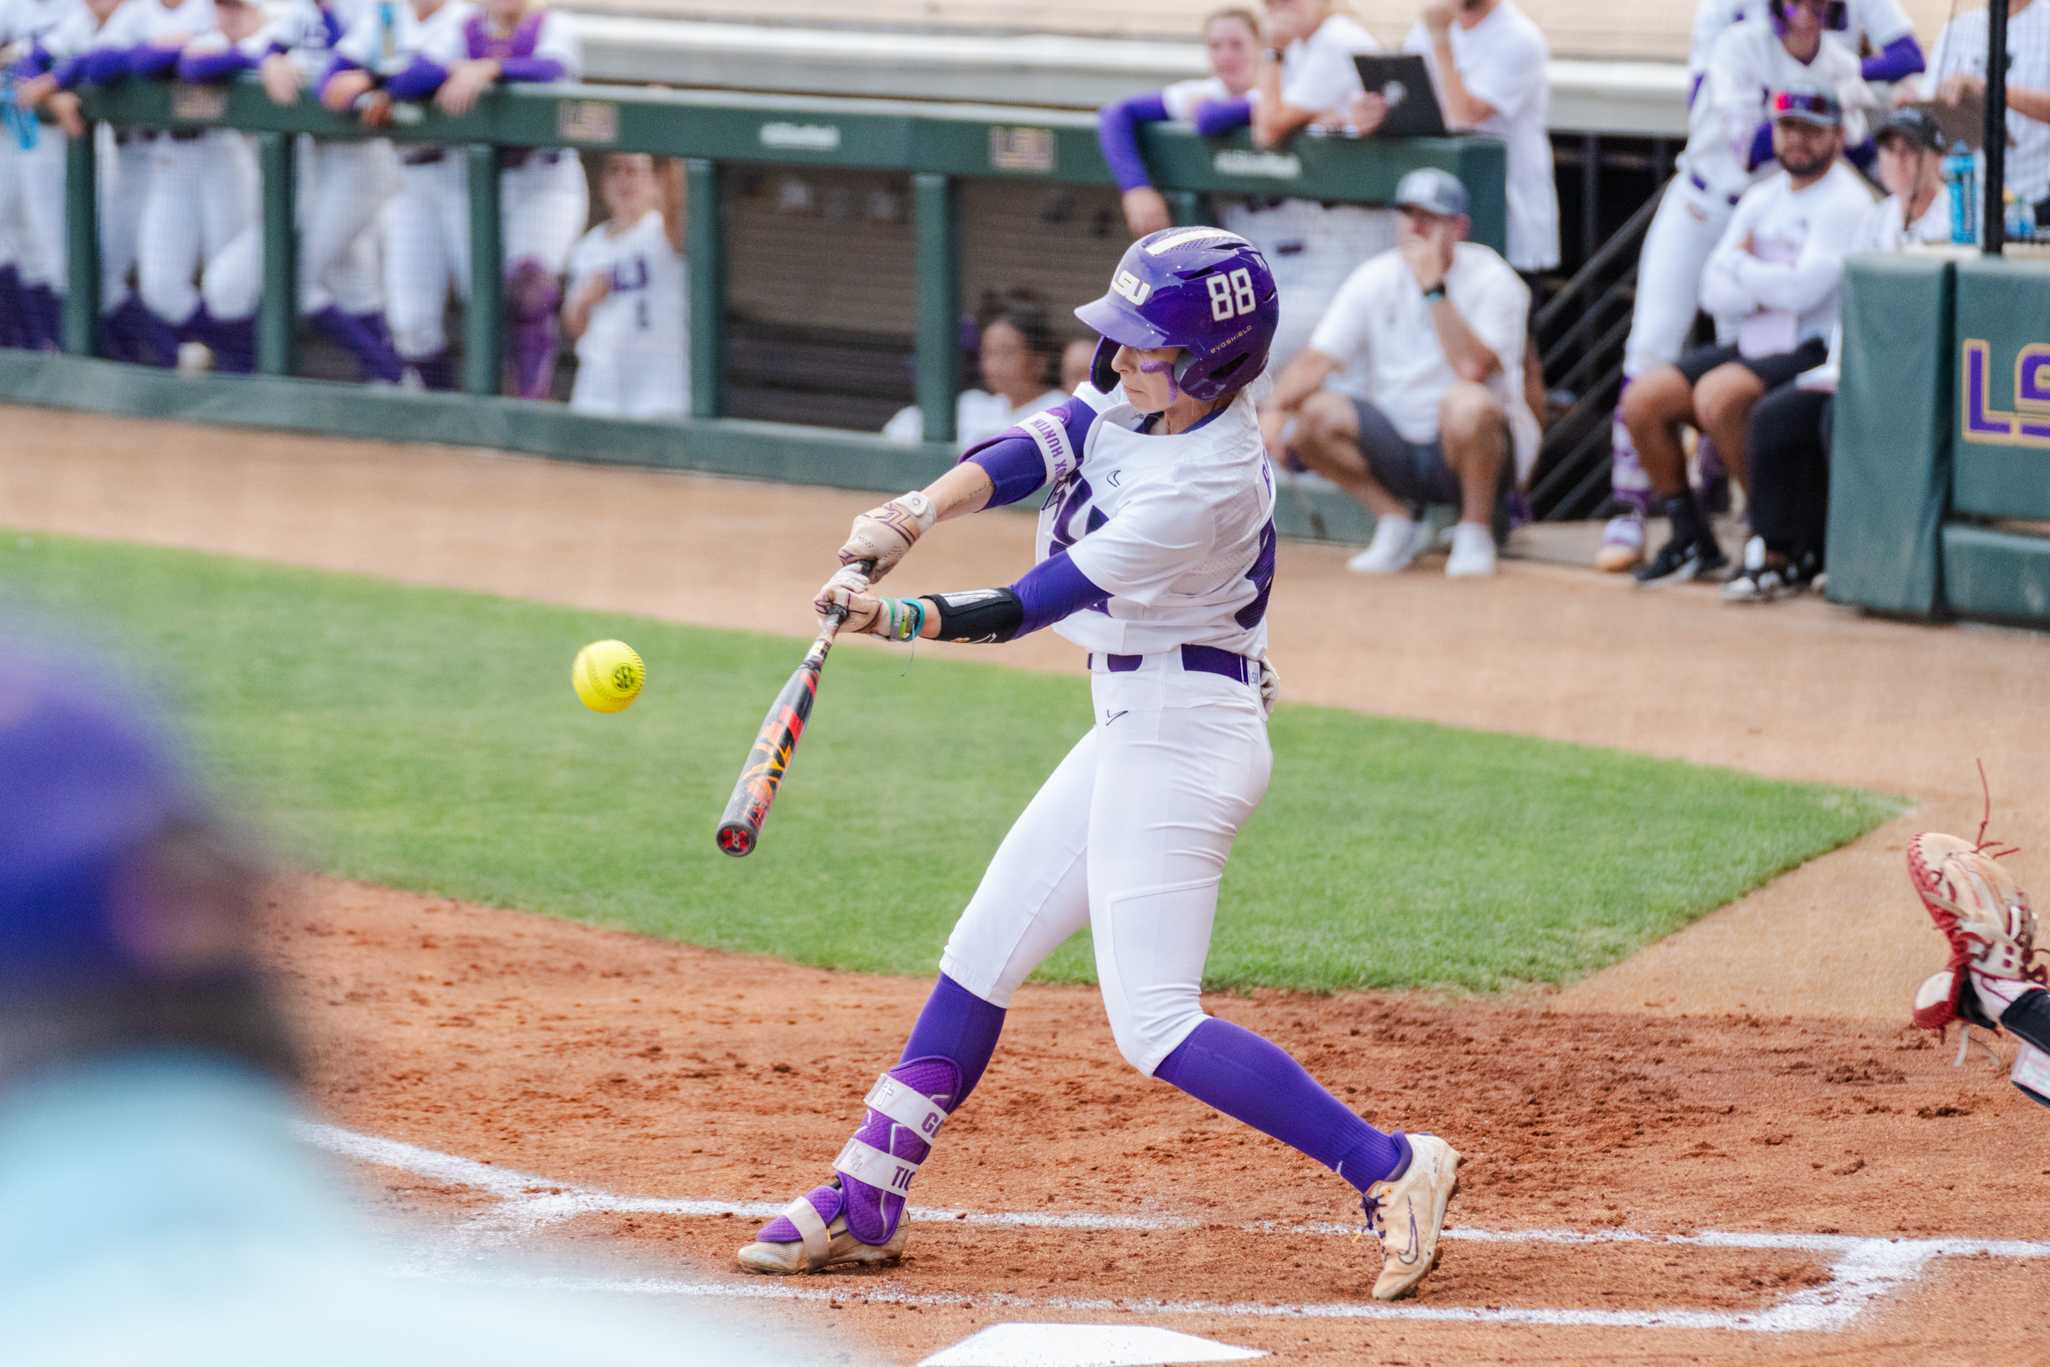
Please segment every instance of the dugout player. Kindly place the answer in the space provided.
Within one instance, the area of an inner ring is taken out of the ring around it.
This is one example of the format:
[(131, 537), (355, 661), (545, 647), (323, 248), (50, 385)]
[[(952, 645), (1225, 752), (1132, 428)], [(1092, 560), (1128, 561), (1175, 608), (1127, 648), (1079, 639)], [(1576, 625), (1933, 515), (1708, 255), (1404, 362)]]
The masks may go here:
[(1612, 433), (1612, 489), (1618, 509), (1605, 528), (1596, 566), (1613, 573), (1630, 569), (1643, 560), (1645, 515), (1652, 502), (1652, 489), (1621, 413), (1636, 378), (1679, 359), (1699, 311), (1701, 271), (1744, 191), (1770, 168), (1774, 135), (1767, 105), (1771, 92), (1799, 85), (1832, 92), (1859, 75), (1859, 61), (1844, 44), (1823, 41), (1830, 0), (1770, 0), (1770, 14), (1747, 19), (1727, 30), (1715, 41), (1703, 87), (1689, 110), (1689, 139), (1650, 223), (1640, 257), (1631, 326), (1625, 345), (1622, 389)]
[(689, 345), (681, 162), (637, 153), (610, 153), (604, 160), (599, 190), (609, 218), (586, 233), (571, 253), (562, 328), (576, 348), (577, 369), (569, 401), (573, 410), (601, 416), (647, 419), (682, 418), (689, 407)]
[[(1441, 1138), (1376, 1131), (1267, 1039), (1202, 1012), (1200, 988), (1222, 872), (1237, 832), (1264, 796), (1272, 764), (1265, 718), (1272, 697), (1264, 621), (1275, 570), (1274, 490), (1250, 387), (1262, 376), (1278, 313), (1273, 276), (1247, 240), (1215, 227), (1185, 227), (1148, 235), (1125, 251), (1105, 295), (1075, 311), (1100, 336), (1091, 381), (1060, 406), (970, 450), (948, 475), (858, 517), (815, 607), (847, 610), (846, 628), (899, 640), (1007, 641), (1047, 626), (1088, 651), (1095, 720), (1014, 824), (947, 943), (938, 980), (897, 1062), (868, 1094), (866, 1118), (834, 1163), (835, 1176), (792, 1203), (737, 1255), (754, 1272), (792, 1273), (897, 1262), (905, 1245), (904, 1196), (946, 1122), (974, 1089), (993, 1053), (1012, 993), (1045, 957), (1087, 924), (1113, 1036), (1127, 1062), (1328, 1165), (1356, 1189), (1385, 1253), (1373, 1295), (1388, 1300), (1411, 1292), (1433, 1264), (1459, 1157)], [(1053, 485), (1039, 518), (1038, 563), (1010, 587), (900, 599), (876, 596), (859, 563), (883, 576), (937, 523), (1024, 498)]]
[[(1724, 602), (1741, 604), (1773, 602), (1812, 587), (1824, 571), (1831, 415), (1841, 362), (1842, 327), (1831, 332), (1829, 356), (1823, 365), (1771, 390), (1758, 404), (1750, 419), (1747, 454), (1750, 467), (1748, 514), (1751, 528), (1739, 574), (1724, 586)], [(1879, 176), (1889, 195), (1865, 211), (1846, 254), (1896, 252), (1912, 245), (1950, 242), (1951, 223), (1942, 165), (1946, 144), (1940, 128), (1929, 114), (1919, 109), (1899, 109), (1889, 116), (1877, 135)]]
[(1844, 257), (1873, 201), (1864, 179), (1843, 160), (1843, 115), (1833, 95), (1814, 87), (1780, 91), (1772, 100), (1774, 155), (1782, 169), (1746, 192), (1703, 270), (1702, 303), (1713, 315), (1734, 320), (1735, 342), (1702, 347), (1639, 377), (1624, 400), (1622, 413), (1659, 506), (1671, 524), (1672, 536), (1651, 561), (1634, 571), (1638, 585), (1652, 587), (1684, 582), (1722, 568), (1727, 562), (1687, 480), (1679, 427), (1690, 422), (1714, 439), (1738, 484), (1748, 487), (1747, 449), (1751, 413), (1764, 394), (1823, 361), (1837, 318)]
[(1258, 18), (1251, 10), (1225, 7), (1209, 14), (1203, 22), (1203, 39), (1211, 75), (1176, 82), (1160, 90), (1145, 92), (1104, 106), (1099, 113), (1098, 143), (1122, 193), (1122, 209), (1129, 232), (1136, 238), (1172, 225), (1166, 199), (1154, 188), (1138, 142), (1137, 128), (1147, 123), (1174, 120), (1192, 123), (1205, 135), (1217, 135), (1244, 125), (1250, 118), (1250, 103), (1261, 50)]
[[(1452, 504), (1460, 509), (1445, 573), (1456, 577), (1494, 574), (1498, 537), (1506, 533), (1506, 494), (1525, 479), (1536, 462), (1539, 431), (1523, 396), (1523, 357), (1528, 335), (1529, 289), (1501, 256), (1468, 240), (1467, 195), (1459, 180), (1443, 170), (1425, 167), (1402, 178), (1394, 198), (1402, 221), (1398, 247), (1363, 264), (1341, 287), (1306, 347), (1284, 371), (1262, 416), (1263, 438), (1277, 461), (1286, 450), (1355, 497), (1376, 518), (1372, 543), (1347, 563), (1354, 572), (1385, 575), (1405, 569), (1422, 550), (1428, 530), (1420, 520), (1426, 504)], [(1325, 384), (1347, 367), (1366, 376), (1365, 398)]]
[[(1893, 83), (1923, 71), (1926, 59), (1913, 31), (1912, 22), (1897, 0), (1834, 0), (1825, 13), (1825, 27), (1828, 37), (1842, 43), (1860, 59), (1860, 83), (1833, 91), (1847, 108), (1874, 107), (1878, 101), (1863, 88), (1869, 83)], [(1689, 48), (1690, 103), (1702, 85), (1716, 40), (1732, 26), (1767, 7), (1759, 0), (1699, 0)]]

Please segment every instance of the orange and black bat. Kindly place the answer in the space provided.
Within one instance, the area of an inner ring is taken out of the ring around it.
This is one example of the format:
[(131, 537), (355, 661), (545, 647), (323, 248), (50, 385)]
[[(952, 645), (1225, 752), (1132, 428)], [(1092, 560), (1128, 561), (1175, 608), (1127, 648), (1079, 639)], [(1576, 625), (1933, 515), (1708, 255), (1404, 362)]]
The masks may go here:
[[(723, 813), (716, 837), (719, 849), (732, 857), (744, 857), (753, 851), (809, 719), (826, 659), (846, 613), (836, 609), (826, 620), (799, 667), (792, 674), (769, 709)], [(856, 566), (866, 572), (868, 564)]]

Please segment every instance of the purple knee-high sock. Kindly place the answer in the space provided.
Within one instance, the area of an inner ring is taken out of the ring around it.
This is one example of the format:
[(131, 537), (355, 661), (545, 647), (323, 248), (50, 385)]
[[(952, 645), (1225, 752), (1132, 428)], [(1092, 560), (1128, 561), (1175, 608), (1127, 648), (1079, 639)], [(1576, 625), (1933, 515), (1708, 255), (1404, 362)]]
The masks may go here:
[(511, 327), (510, 348), (514, 396), (545, 400), (552, 395), (559, 336), (557, 318), (561, 302), (560, 286), (554, 274), (538, 261), (529, 257), (512, 263), (506, 286), (506, 304)]
[(1363, 1193), (1371, 1184), (1398, 1176), (1407, 1166), (1411, 1150), (1405, 1136), (1377, 1131), (1308, 1075), (1293, 1057), (1257, 1034), (1213, 1016), (1202, 1021), (1156, 1069), (1154, 1075), (1219, 1110), (1295, 1148), (1330, 1168)]
[(360, 329), (375, 357), (374, 362), (367, 356), (364, 363), (374, 378), (387, 379), (395, 383), (402, 379), (404, 366), (397, 352), (383, 314), (375, 310), (350, 316)]
[(403, 367), (394, 351), (357, 317), (333, 304), (312, 313), (311, 320), (357, 359), (363, 378), (396, 384), (403, 376)]
[(61, 328), (61, 305), (55, 290), (48, 285), (28, 285), (22, 291), (28, 325), (27, 345), (32, 349), (55, 350), (59, 348)]
[[(996, 1045), (1006, 1012), (965, 990), (942, 973), (915, 1024), (898, 1063), (888, 1075), (929, 1098), (950, 1115), (957, 1110), (982, 1076)], [(839, 1185), (818, 1186), (805, 1197), (826, 1225), (845, 1212), (849, 1231), (863, 1243), (884, 1244), (895, 1234), (905, 1198), (842, 1173)], [(931, 1146), (908, 1128), (871, 1108), (853, 1139), (912, 1162), (923, 1163)], [(763, 1243), (799, 1243), (802, 1235), (787, 1218), (777, 1217), (756, 1236)]]
[(22, 294), (22, 284), (18, 270), (11, 266), (0, 266), (0, 348), (18, 348), (27, 345), (27, 335), (25, 325), (25, 301)]
[(454, 367), (449, 351), (444, 349), (425, 356), (410, 358), (406, 362), (419, 374), (423, 387), (430, 391), (452, 391), (456, 388)]

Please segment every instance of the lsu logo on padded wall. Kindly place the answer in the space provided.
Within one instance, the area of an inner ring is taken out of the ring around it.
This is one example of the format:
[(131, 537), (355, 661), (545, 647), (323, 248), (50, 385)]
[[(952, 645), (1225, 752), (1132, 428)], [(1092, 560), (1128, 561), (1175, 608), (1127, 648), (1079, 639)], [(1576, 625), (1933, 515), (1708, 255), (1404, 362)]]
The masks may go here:
[(1959, 367), (1961, 440), (2036, 449), (2050, 449), (2050, 343), (2031, 343), (2020, 347), (2014, 362), (2012, 409), (2001, 409), (1994, 406), (1992, 346), (1983, 339), (1964, 339)]

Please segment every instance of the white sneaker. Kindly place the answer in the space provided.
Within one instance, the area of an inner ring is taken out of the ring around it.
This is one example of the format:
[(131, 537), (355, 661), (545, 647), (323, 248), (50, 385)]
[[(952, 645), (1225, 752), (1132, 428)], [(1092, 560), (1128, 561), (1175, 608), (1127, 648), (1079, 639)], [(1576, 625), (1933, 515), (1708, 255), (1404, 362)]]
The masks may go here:
[(1373, 538), (1368, 546), (1348, 560), (1346, 567), (1354, 573), (1383, 575), (1399, 572), (1411, 564), (1421, 550), (1418, 523), (1408, 517), (1398, 516), (1383, 516), (1376, 521)]
[(1447, 577), (1469, 577), (1492, 576), (1497, 570), (1497, 552), (1491, 528), (1485, 525), (1461, 522), (1454, 526), (1451, 551), (1445, 570)]

